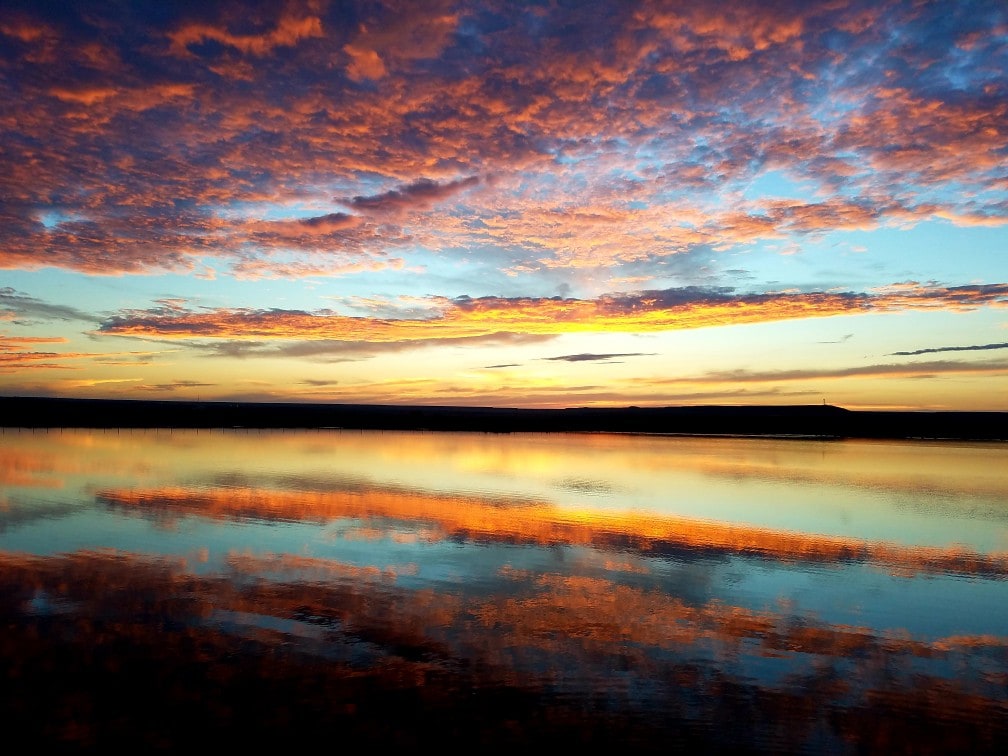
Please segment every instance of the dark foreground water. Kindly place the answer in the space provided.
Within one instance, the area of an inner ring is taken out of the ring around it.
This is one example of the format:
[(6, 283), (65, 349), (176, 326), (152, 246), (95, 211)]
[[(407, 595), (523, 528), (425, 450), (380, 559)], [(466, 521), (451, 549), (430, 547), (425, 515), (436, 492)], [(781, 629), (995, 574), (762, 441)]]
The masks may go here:
[(1008, 734), (1008, 444), (712, 439), (617, 435), (206, 431), (6, 430), (0, 437), (0, 720), (33, 747), (154, 750), (260, 748), (338, 752), (353, 747), (430, 747), (444, 751), (509, 752), (598, 747), (626, 752), (943, 753), (1000, 751)]

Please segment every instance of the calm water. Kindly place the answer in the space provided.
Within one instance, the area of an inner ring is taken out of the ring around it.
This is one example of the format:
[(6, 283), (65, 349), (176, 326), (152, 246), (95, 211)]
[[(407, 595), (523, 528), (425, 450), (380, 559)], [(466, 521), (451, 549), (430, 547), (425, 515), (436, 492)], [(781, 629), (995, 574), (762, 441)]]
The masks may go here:
[(1008, 444), (710, 439), (601, 435), (508, 435), (319, 431), (7, 431), (0, 436), (0, 673), (7, 730), (32, 732), (37, 744), (163, 748), (210, 746), (340, 747), (349, 743), (489, 750), (596, 745), (637, 752), (695, 747), (710, 751), (857, 753), (995, 751), (1008, 735)]

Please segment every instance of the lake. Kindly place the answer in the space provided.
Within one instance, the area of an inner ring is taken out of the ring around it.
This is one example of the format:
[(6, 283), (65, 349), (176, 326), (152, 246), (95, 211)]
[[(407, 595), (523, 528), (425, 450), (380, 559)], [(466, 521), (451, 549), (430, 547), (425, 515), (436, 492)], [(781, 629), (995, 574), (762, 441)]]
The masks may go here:
[(598, 746), (638, 753), (700, 748), (707, 752), (919, 753), (996, 751), (1008, 734), (1008, 443), (672, 437), (647, 435), (215, 430), (5, 430), (0, 431), (0, 677), (8, 732), (26, 732), (34, 746), (181, 748), (382, 746), (493, 750)]

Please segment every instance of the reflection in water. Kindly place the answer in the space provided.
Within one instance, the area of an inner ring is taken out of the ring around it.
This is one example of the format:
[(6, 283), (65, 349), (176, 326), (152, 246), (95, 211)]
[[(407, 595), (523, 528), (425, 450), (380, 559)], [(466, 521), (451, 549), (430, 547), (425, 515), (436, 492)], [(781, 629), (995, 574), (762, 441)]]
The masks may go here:
[(198, 745), (338, 745), (364, 738), (375, 745), (491, 748), (609, 746), (639, 752), (695, 747), (718, 751), (856, 753), (994, 751), (1008, 730), (1008, 445), (791, 441), (610, 436), (323, 432), (7, 431), (0, 438), (0, 673), (9, 720), (38, 735), (38, 743), (173, 749)]

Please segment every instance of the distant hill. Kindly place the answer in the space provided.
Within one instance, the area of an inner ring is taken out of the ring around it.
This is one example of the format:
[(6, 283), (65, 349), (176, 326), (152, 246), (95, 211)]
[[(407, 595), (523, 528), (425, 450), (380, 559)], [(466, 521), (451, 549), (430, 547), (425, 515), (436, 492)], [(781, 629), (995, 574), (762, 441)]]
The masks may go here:
[(256, 403), (114, 400), (31, 397), (0, 397), (0, 427), (49, 428), (59, 427), (124, 428), (319, 428), (495, 432), (604, 432), (699, 435), (784, 436), (827, 438), (890, 438), (1008, 440), (1008, 412), (854, 411), (830, 405), (775, 405), (533, 409), (452, 406), (328, 404), (318, 403)]

